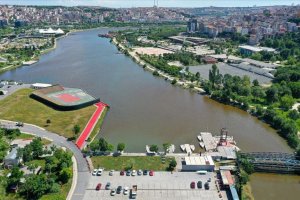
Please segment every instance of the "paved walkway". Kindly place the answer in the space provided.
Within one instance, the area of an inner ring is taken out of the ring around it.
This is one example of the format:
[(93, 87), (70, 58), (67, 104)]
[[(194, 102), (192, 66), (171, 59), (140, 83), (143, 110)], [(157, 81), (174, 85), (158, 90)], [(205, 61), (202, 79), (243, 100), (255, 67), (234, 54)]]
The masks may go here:
[(93, 130), (98, 121), (102, 114), (104, 110), (107, 105), (101, 102), (97, 103), (94, 105), (97, 107), (96, 111), (95, 111), (90, 119), (87, 124), (83, 131), (77, 140), (76, 144), (80, 150), (81, 149), (85, 146), (84, 145), (86, 140), (89, 136)]
[(25, 123), (23, 127), (16, 127), (15, 124), (17, 122), (12, 122), (4, 120), (0, 120), (0, 123), (6, 128), (18, 128), (23, 132), (31, 133), (32, 134), (52, 140), (55, 145), (69, 149), (73, 154), (76, 160), (77, 166), (77, 175), (76, 186), (73, 194), (71, 198), (73, 200), (82, 200), (84, 195), (86, 191), (87, 184), (89, 183), (90, 178), (90, 174), (88, 166), (86, 160), (83, 156), (80, 150), (73, 142), (69, 141), (65, 138), (54, 133), (48, 131), (42, 128), (38, 127), (34, 125), (26, 124)]

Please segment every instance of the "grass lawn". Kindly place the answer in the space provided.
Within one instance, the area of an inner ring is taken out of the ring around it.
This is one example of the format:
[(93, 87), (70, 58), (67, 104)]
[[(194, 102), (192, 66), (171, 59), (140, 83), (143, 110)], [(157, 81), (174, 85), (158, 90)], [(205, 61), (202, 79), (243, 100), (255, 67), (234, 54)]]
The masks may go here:
[(45, 167), (45, 160), (41, 159), (42, 160), (33, 160), (25, 163), (26, 166), (30, 166), (32, 164), (36, 166), (41, 166), (43, 170)]
[[(91, 106), (81, 109), (73, 111), (58, 111), (51, 108), (29, 97), (29, 96), (33, 90), (31, 89), (23, 89), (18, 91), (4, 99), (0, 101), (0, 119), (4, 119), (8, 120), (17, 121), (34, 124), (56, 133), (63, 136), (68, 137), (72, 137), (74, 134), (72, 130), (74, 125), (78, 124), (81, 128), (82, 131), (86, 124), (96, 109), (96, 106)], [(47, 119), (51, 120), (50, 124), (45, 123)]]
[(165, 171), (168, 166), (169, 166), (169, 161), (173, 158), (171, 157), (167, 157), (165, 163), (162, 163), (161, 158), (162, 157), (156, 156), (126, 156), (113, 157), (111, 156), (95, 156), (91, 157), (93, 164), (94, 168), (103, 167), (107, 170), (112, 170), (110, 169), (119, 170), (123, 170), (128, 167), (132, 166), (132, 169), (138, 170), (139, 169), (145, 169), (159, 171)]
[[(18, 136), (14, 139), (33, 139), (36, 137), (33, 135), (24, 133), (20, 133), (22, 134)], [(45, 145), (51, 144), (52, 142), (44, 138), (42, 138), (42, 144)]]

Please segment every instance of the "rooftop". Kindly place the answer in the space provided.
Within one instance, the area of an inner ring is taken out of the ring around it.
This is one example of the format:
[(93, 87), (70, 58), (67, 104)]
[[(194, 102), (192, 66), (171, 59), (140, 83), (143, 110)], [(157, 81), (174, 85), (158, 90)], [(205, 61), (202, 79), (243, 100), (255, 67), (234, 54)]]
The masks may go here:
[(189, 156), (184, 158), (186, 165), (214, 165), (214, 161), (213, 161), (211, 156)]

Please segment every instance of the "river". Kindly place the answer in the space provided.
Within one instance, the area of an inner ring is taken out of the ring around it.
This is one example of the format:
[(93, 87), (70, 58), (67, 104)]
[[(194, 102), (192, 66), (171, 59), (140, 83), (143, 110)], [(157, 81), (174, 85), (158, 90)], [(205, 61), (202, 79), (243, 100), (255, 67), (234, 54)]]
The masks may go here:
[[(118, 54), (117, 48), (106, 39), (97, 37), (97, 33), (106, 33), (109, 29), (103, 29), (73, 33), (58, 41), (56, 49), (47, 54), (42, 56), (39, 62), (33, 65), (19, 68), (0, 74), (0, 80), (5, 79), (28, 82), (58, 83), (68, 87), (80, 87), (111, 106), (100, 134), (115, 146), (118, 142), (126, 142), (126, 151), (133, 151), (144, 152), (145, 144), (156, 144), (160, 145), (165, 142), (170, 142), (177, 145), (191, 142), (197, 146), (197, 134), (201, 131), (208, 131), (218, 135), (221, 127), (226, 127), (234, 137), (239, 147), (244, 151), (272, 151), (291, 152), (285, 141), (277, 135), (273, 129), (245, 112), (230, 106), (223, 105), (208, 98), (172, 85), (161, 78), (155, 77), (150, 73), (145, 71), (129, 58), (122, 54)], [(257, 192), (257, 199), (266, 199)], [(254, 176), (254, 180), (259, 181), (260, 177)], [(278, 191), (273, 186), (270, 190)]]

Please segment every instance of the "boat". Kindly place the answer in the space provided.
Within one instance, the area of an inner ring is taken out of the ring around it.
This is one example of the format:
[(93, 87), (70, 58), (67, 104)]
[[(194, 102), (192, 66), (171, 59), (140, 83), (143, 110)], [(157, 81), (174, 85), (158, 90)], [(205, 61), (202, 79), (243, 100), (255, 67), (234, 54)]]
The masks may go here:
[(180, 145), (181, 150), (184, 151), (185, 151), (186, 147), (185, 149), (185, 145)]
[(190, 147), (191, 151), (195, 151), (195, 146), (194, 145), (190, 145)]
[(200, 147), (203, 148), (204, 148), (204, 143), (203, 142), (199, 142)]
[(198, 135), (197, 137), (199, 141), (202, 141), (202, 139), (201, 135)]

